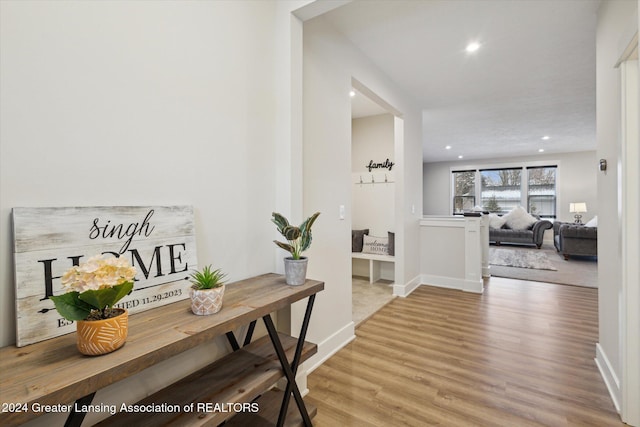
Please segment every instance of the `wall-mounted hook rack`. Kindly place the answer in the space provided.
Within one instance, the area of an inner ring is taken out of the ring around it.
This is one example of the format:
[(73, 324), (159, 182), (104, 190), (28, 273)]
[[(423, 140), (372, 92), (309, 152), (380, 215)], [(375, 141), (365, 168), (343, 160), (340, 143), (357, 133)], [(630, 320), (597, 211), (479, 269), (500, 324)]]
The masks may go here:
[(358, 173), (353, 174), (353, 183), (362, 185), (379, 184), (390, 184), (394, 183), (393, 179), (393, 175), (388, 173), (368, 173), (364, 174)]

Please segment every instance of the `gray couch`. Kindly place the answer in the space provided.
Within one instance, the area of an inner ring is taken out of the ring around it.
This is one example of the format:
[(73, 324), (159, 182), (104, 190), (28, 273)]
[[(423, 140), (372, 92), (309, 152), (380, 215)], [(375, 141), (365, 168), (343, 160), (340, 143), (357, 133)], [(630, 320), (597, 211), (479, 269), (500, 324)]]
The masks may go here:
[(581, 224), (562, 222), (556, 222), (553, 224), (554, 232), (554, 244), (558, 252), (563, 255), (565, 260), (568, 260), (571, 255), (582, 256), (597, 256), (597, 227), (587, 227)]
[(554, 226), (550, 221), (539, 219), (528, 230), (515, 230), (508, 228), (505, 224), (501, 229), (489, 228), (489, 240), (498, 245), (502, 243), (510, 243), (536, 245), (539, 250), (543, 242), (544, 234), (545, 230), (550, 229)]

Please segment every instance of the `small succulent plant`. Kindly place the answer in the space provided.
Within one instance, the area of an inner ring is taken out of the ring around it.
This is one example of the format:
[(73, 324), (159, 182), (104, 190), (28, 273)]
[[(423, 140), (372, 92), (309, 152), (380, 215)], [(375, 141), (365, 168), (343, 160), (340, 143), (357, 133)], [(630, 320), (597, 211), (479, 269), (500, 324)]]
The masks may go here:
[(217, 269), (213, 270), (211, 264), (202, 268), (202, 270), (193, 272), (190, 276), (193, 289), (201, 290), (212, 289), (220, 287), (224, 284), (224, 280), (228, 274), (223, 273), (221, 269)]

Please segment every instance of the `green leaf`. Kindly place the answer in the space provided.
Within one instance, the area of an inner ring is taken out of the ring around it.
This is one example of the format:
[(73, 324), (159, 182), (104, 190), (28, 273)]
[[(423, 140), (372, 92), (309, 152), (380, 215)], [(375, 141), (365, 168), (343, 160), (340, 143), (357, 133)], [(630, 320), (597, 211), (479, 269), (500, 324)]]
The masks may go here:
[(300, 246), (300, 252), (307, 250), (310, 246), (312, 242), (312, 237), (311, 228), (313, 224), (320, 214), (320, 212), (315, 212), (312, 216), (308, 218), (301, 224), (300, 228), (302, 231)]
[(79, 299), (79, 292), (71, 292), (57, 296), (51, 296), (49, 297), (53, 302), (58, 313), (67, 320), (77, 321), (86, 319), (90, 313), (92, 308), (89, 304)]
[(280, 233), (283, 233), (284, 228), (288, 226), (289, 224), (288, 220), (283, 216), (279, 213), (273, 212), (272, 215), (273, 216), (272, 221), (275, 225), (276, 224), (277, 228)]
[(282, 233), (285, 238), (289, 241), (293, 241), (299, 238), (301, 234), (301, 230), (298, 227), (289, 225), (290, 226), (288, 226), (284, 228)]
[(274, 243), (281, 248), (289, 252), (293, 255), (295, 251), (295, 250), (292, 245), (284, 243), (277, 241), (274, 240)]
[(306, 233), (310, 233), (312, 225), (320, 214), (320, 212), (315, 212), (312, 216), (308, 218), (301, 224), (300, 229), (301, 229), (303, 234)]
[(129, 294), (132, 290), (134, 286), (134, 282), (125, 282), (120, 285), (115, 286), (111, 289), (115, 289), (117, 292), (115, 298), (115, 299), (110, 305), (110, 307), (112, 307), (120, 300)]
[(309, 232), (303, 234), (301, 239), (300, 246), (300, 252), (307, 250), (310, 246), (312, 242), (312, 234), (309, 230)]
[(125, 283), (108, 288), (97, 290), (88, 290), (79, 295), (79, 299), (89, 304), (95, 308), (102, 310), (107, 306), (112, 307), (118, 301), (129, 293), (133, 287), (133, 282), (125, 282)]
[(92, 306), (97, 309), (103, 310), (106, 306), (110, 306), (110, 304), (115, 298), (117, 292), (112, 288), (104, 288), (106, 289), (94, 290), (88, 290), (80, 294), (79, 298)]

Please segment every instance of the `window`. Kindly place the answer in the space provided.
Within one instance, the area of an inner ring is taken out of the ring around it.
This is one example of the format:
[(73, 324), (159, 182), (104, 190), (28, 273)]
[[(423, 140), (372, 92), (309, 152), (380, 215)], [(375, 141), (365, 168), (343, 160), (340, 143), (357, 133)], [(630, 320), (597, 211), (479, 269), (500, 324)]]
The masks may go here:
[(521, 204), (522, 194), (522, 184), (521, 180), (522, 168), (512, 168), (510, 169), (490, 169), (480, 170), (481, 184), (481, 194), (482, 206), (490, 212), (501, 214), (507, 213), (517, 206)]
[(556, 218), (556, 166), (548, 166), (546, 167), (531, 167), (527, 168), (528, 180), (528, 189), (527, 208), (530, 213), (546, 218)]
[(507, 213), (519, 205), (525, 207), (530, 213), (545, 218), (556, 218), (556, 205), (557, 165), (547, 166), (530, 166), (452, 171), (453, 215), (471, 210), (477, 205), (481, 205), (483, 209), (501, 215)]
[(476, 170), (471, 170), (469, 171), (453, 171), (453, 214), (460, 214), (467, 210), (472, 210), (475, 205), (475, 178)]

